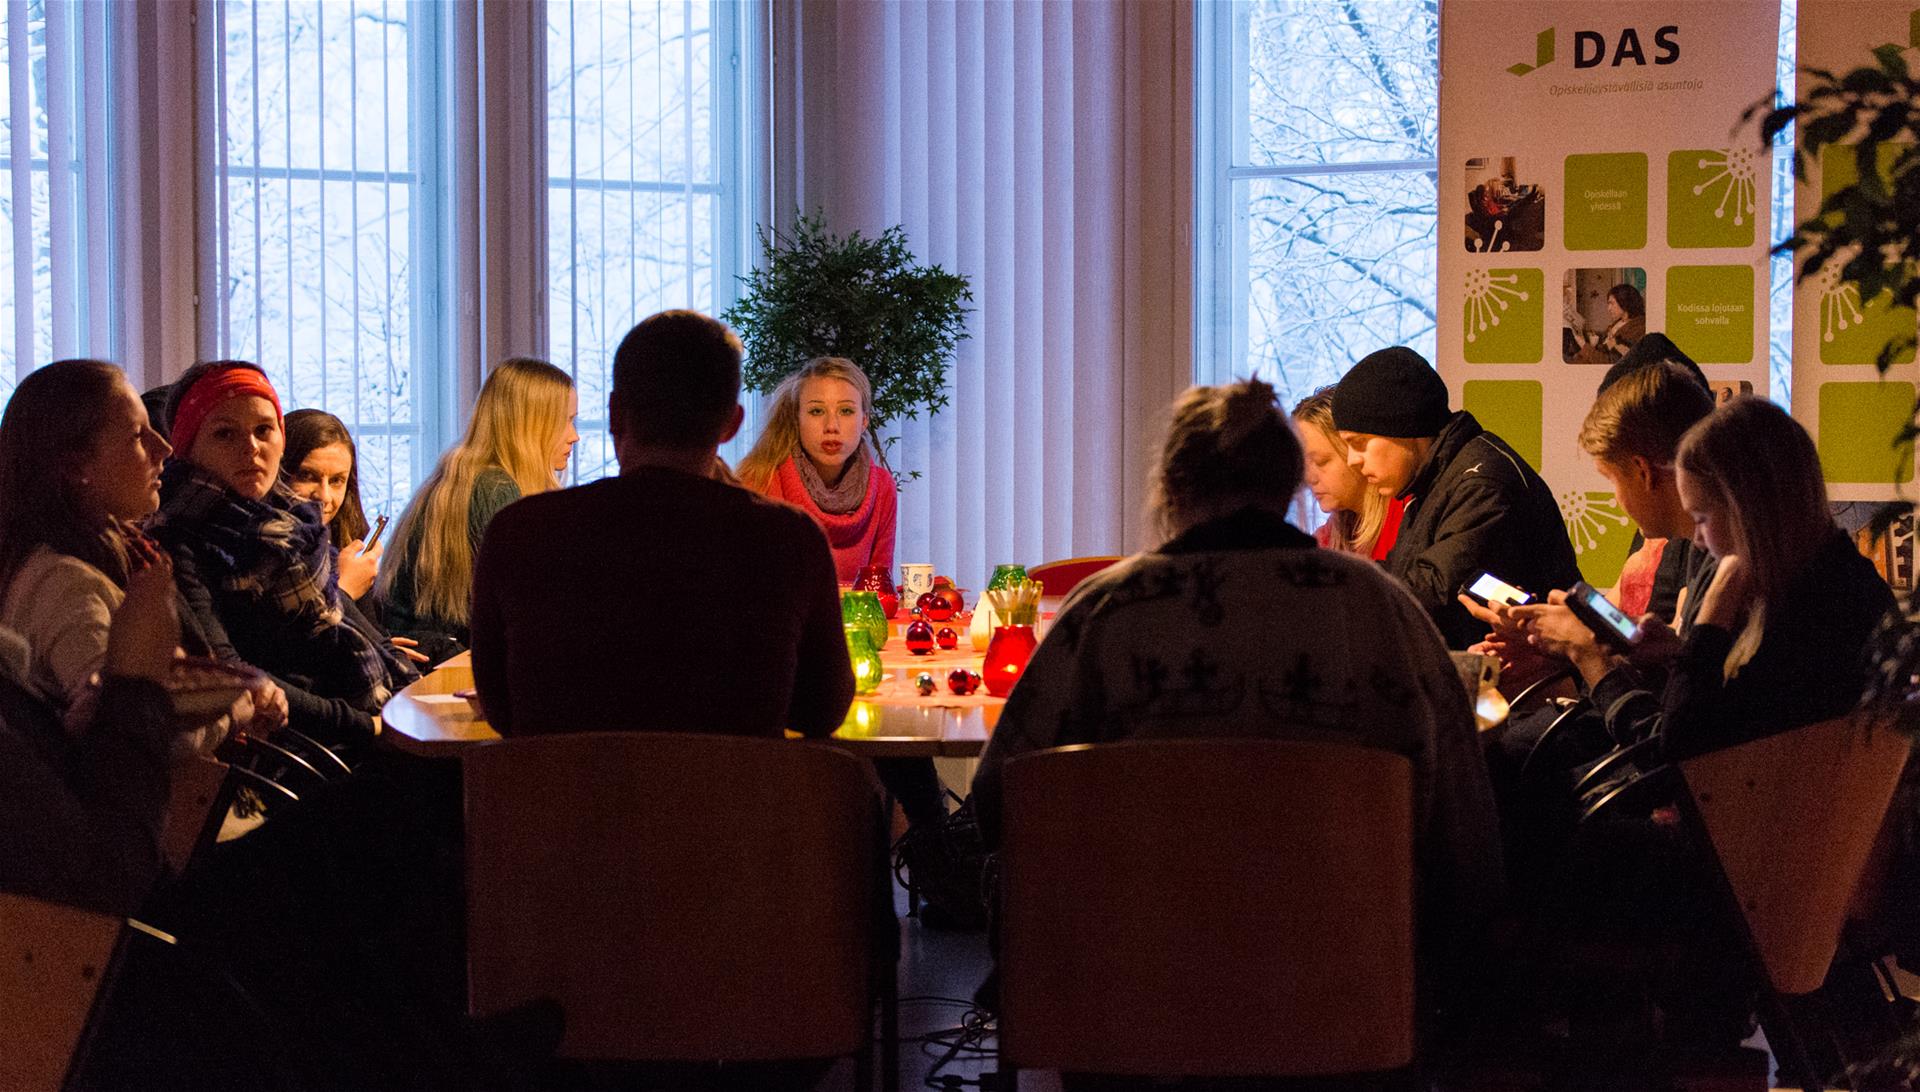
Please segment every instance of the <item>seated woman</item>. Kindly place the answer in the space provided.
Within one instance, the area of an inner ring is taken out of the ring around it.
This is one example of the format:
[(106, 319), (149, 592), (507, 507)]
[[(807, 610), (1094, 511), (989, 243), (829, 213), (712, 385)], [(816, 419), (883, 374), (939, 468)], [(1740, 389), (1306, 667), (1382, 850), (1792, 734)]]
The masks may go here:
[[(95, 360), (66, 360), (47, 365), (21, 380), (0, 422), (0, 624), (24, 640), (31, 662), (22, 681), (77, 734), (94, 719), (93, 703), (101, 695), (91, 682), (107, 662), (110, 624), (122, 603), (131, 574), (160, 554), (136, 526), (158, 508), (161, 467), (171, 448), (150, 425), (144, 405), (117, 366)], [(285, 696), (268, 682), (234, 711), (242, 727), (268, 731), (285, 719)], [(213, 725), (177, 738), (182, 746), (210, 750), (223, 737), (226, 725)], [(190, 653), (208, 656), (217, 652), (207, 635), (191, 625), (180, 641)]]
[[(1606, 712), (1608, 731), (1621, 744), (1659, 735), (1664, 756), (1671, 761), (1844, 715), (1857, 705), (1869, 674), (1862, 654), (1869, 637), (1894, 603), (1891, 591), (1832, 520), (1817, 450), (1805, 430), (1772, 402), (1744, 396), (1720, 408), (1689, 429), (1678, 447), (1677, 492), (1693, 523), (1695, 544), (1715, 561), (1694, 583), (1698, 599), (1682, 612), (1692, 620), (1678, 633), (1654, 620), (1643, 621), (1642, 658), (1666, 650), (1671, 661), (1662, 695), (1642, 687), (1639, 673), (1622, 657), (1610, 657), (1607, 671), (1593, 684), (1593, 704)], [(1534, 642), (1555, 653), (1575, 653), (1577, 637), (1544, 624), (1547, 611), (1517, 610), (1535, 629)]]
[(764, 431), (735, 471), (744, 486), (794, 505), (809, 513), (827, 534), (840, 582), (851, 583), (866, 566), (893, 567), (898, 489), (866, 436), (872, 407), (870, 382), (854, 363), (842, 358), (824, 357), (811, 360), (777, 387)]
[(382, 569), (376, 586), (385, 626), (394, 636), (414, 640), (428, 663), (436, 664), (466, 649), (474, 560), (486, 529), (495, 514), (520, 497), (557, 489), (579, 436), (573, 425), (579, 402), (572, 378), (558, 368), (537, 360), (513, 358), (495, 368), (482, 386), (465, 436), (445, 454), (409, 504), (394, 533), (396, 557)]
[(278, 678), (287, 688), (293, 726), (327, 744), (355, 743), (371, 737), (373, 716), (392, 691), (416, 676), (387, 642), (356, 627), (344, 610), (333, 572), (332, 549), (315, 506), (297, 499), (279, 479), (285, 439), (277, 395), (258, 365), (224, 360), (194, 365), (174, 386), (168, 402), (175, 454), (161, 474), (161, 505), (148, 530), (173, 556), (176, 572), (203, 629), (218, 635), (240, 658)]
[(1293, 412), (1305, 458), (1304, 480), (1323, 513), (1329, 517), (1314, 536), (1322, 547), (1383, 561), (1394, 543), (1405, 504), (1396, 498), (1390, 500), (1371, 487), (1349, 462), (1349, 449), (1334, 427), (1332, 413), (1333, 385), (1319, 389), (1297, 405)]
[(357, 451), (351, 435), (337, 416), (318, 409), (299, 409), (285, 415), (286, 448), (282, 460), (282, 474), (294, 496), (319, 504), (321, 520), (328, 528), (330, 541), (336, 550), (338, 586), (355, 601), (365, 599), (377, 575), (381, 546), (366, 547), (365, 541), (370, 529), (360, 498)]
[[(1192, 388), (1178, 400), (1154, 477), (1152, 508), (1166, 541), (1086, 580), (1061, 612), (1010, 696), (972, 785), (981, 831), (991, 849), (1002, 830), (1001, 776), (1007, 759), (1048, 747), (1141, 738), (1257, 736), (1345, 741), (1407, 755), (1415, 762), (1415, 831), (1423, 936), (1465, 942), (1500, 898), (1503, 878), (1493, 801), (1464, 690), (1433, 624), (1405, 589), (1367, 559), (1321, 550), (1284, 517), (1302, 475), (1302, 450), (1269, 385), (1253, 379), (1226, 386)], [(1206, 589), (1210, 594), (1142, 594), (1141, 589)], [(1446, 961), (1447, 955), (1429, 949), (1422, 959)]]

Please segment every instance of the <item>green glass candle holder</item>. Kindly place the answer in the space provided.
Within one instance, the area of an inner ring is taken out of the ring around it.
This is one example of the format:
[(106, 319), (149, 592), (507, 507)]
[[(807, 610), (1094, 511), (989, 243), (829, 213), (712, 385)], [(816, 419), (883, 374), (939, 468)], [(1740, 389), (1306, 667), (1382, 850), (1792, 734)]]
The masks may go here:
[(890, 634), (890, 625), (877, 593), (867, 590), (852, 590), (841, 593), (843, 624), (860, 624), (866, 629), (875, 651), (885, 647)]
[(987, 586), (989, 592), (1020, 584), (1027, 579), (1027, 571), (1025, 566), (1020, 564), (1004, 563), (995, 566)]
[(869, 694), (879, 689), (885, 674), (883, 664), (865, 626), (857, 621), (843, 624), (855, 683), (856, 694)]

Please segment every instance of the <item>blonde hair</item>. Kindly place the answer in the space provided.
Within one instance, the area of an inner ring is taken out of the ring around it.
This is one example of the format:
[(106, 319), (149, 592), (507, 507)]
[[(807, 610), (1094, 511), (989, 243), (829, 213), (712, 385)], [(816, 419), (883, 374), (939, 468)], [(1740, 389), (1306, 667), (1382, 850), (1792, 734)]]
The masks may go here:
[(1149, 483), (1148, 514), (1156, 529), (1169, 538), (1215, 514), (1225, 515), (1232, 507), (1262, 504), (1284, 510), (1303, 479), (1304, 457), (1297, 437), (1278, 404), (1274, 389), (1263, 381), (1248, 379), (1227, 385), (1191, 387), (1175, 401), (1167, 437)]
[(411, 567), (393, 563), (382, 566), (378, 580), (379, 597), (388, 598), (402, 568), (410, 568), (413, 597), (419, 614), (463, 625), (468, 621), (474, 558), (468, 523), (475, 480), (487, 469), (502, 469), (525, 496), (560, 488), (552, 457), (568, 425), (573, 379), (550, 363), (527, 358), (510, 358), (491, 371), (479, 394), (466, 433), (458, 443), (444, 453), (401, 517), (394, 540), (411, 555)]
[(1835, 531), (1817, 449), (1805, 430), (1777, 405), (1757, 397), (1743, 396), (1719, 408), (1690, 428), (1680, 441), (1676, 464), (1712, 501), (1730, 514), (1737, 554), (1750, 569), (1756, 592), (1745, 629), (1737, 636), (1724, 667), (1729, 680), (1752, 658), (1763, 636), (1766, 604), (1781, 597)]
[[(817, 378), (842, 380), (852, 385), (858, 393), (862, 415), (871, 421), (872, 409), (871, 384), (862, 370), (850, 360), (837, 357), (817, 357), (809, 361), (780, 383), (773, 395), (767, 421), (759, 438), (734, 470), (743, 485), (757, 491), (764, 491), (777, 473), (781, 464), (795, 453), (799, 446), (799, 415), (801, 391), (806, 381)], [(867, 436), (861, 442), (866, 444), (876, 462), (885, 465), (883, 458)]]
[[(1329, 514), (1328, 523), (1330, 527), (1329, 547), (1343, 552), (1370, 555), (1384, 527), (1388, 508), (1387, 498), (1376, 489), (1367, 486), (1364, 490), (1361, 511), (1339, 510)], [(1292, 416), (1300, 425), (1317, 429), (1335, 451), (1344, 455), (1349, 449), (1335, 428), (1332, 411), (1332, 399), (1335, 386), (1329, 385), (1316, 390), (1294, 408)]]

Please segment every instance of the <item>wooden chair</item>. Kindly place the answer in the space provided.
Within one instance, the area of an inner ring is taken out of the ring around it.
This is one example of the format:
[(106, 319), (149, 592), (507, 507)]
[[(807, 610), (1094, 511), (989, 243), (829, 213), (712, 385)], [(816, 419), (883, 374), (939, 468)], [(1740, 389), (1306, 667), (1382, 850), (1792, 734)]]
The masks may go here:
[(51, 1092), (63, 1088), (77, 1070), (97, 1007), (121, 942), (124, 921), (109, 916), (19, 896), (0, 894), (0, 1088), (12, 1092)]
[(1824, 722), (1680, 761), (1678, 767), (1688, 791), (1682, 798), (1682, 814), (1710, 848), (1724, 882), (1729, 916), (1740, 928), (1762, 996), (1762, 1021), (1773, 1049), (1808, 1083), (1815, 1079), (1799, 1031), (1780, 999), (1812, 993), (1823, 984), (1839, 943), (1846, 918), (1913, 743), (1910, 738), (1886, 724), (1858, 715)]
[(1406, 757), (1350, 745), (1266, 740), (1165, 740), (1057, 748), (1011, 760), (1005, 772), (1000, 1055), (1009, 1082), (1022, 1067), (1146, 1076), (1301, 1076), (1394, 1071), (1411, 1065), (1415, 1052), (1412, 770)]
[(1120, 556), (1097, 556), (1050, 561), (1028, 569), (1028, 578), (1044, 584), (1044, 593), (1050, 597), (1067, 595), (1084, 580), (1121, 560)]
[[(483, 1017), (541, 997), (559, 1001), (567, 1020), (560, 1055), (587, 1061), (753, 1061), (857, 1055), (857, 1087), (871, 1088), (874, 1004), (880, 1001), (887, 1044), (894, 1043), (895, 933), (875, 791), (860, 759), (824, 745), (767, 739), (648, 733), (586, 733), (514, 739), (474, 750), (465, 759), (470, 1011)], [(897, 1084), (897, 1057), (888, 1049), (883, 1077), (889, 1091)]]

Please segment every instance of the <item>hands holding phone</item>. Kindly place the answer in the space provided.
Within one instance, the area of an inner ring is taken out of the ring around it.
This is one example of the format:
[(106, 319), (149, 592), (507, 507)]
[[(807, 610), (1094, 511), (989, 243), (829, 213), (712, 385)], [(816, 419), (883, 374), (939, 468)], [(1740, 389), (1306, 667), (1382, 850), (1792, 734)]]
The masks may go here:
[(361, 540), (355, 540), (340, 549), (338, 564), (338, 586), (343, 593), (354, 599), (361, 599), (371, 589), (376, 579), (382, 548), (377, 542), (369, 545)]

